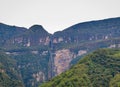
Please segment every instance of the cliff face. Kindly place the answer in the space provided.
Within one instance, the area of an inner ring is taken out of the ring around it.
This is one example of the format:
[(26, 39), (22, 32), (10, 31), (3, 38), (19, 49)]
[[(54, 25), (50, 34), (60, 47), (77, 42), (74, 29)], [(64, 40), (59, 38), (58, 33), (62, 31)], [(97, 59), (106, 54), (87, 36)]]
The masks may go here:
[(71, 53), (69, 49), (61, 49), (63, 50), (59, 50), (55, 52), (54, 63), (55, 67), (54, 68), (56, 75), (60, 74), (69, 68), (69, 65), (71, 61), (74, 57), (74, 53)]
[(79, 50), (77, 53), (77, 54), (73, 52), (72, 52), (68, 49), (61, 49), (63, 50), (59, 50), (55, 52), (54, 63), (54, 69), (55, 75), (58, 75), (65, 71), (69, 69), (71, 65), (70, 64), (72, 60), (79, 56), (81, 56), (87, 53), (87, 51), (85, 50)]
[(89, 22), (79, 23), (68, 28), (62, 31), (56, 32), (54, 34), (54, 39), (52, 39), (56, 42), (54, 43), (68, 43), (66, 44), (71, 43), (75, 43), (89, 41), (104, 40), (112, 38), (119, 37), (120, 29), (120, 18), (116, 18), (115, 20), (114, 18), (112, 19), (97, 21), (93, 21)]
[(4, 48), (8, 48), (13, 47), (11, 48), (18, 47), (27, 47), (34, 46), (45, 45), (49, 45), (50, 39), (50, 34), (40, 25), (34, 25), (28, 29), (20, 27), (13, 26), (9, 26), (1, 23), (0, 26), (0, 41), (1, 39), (0, 45), (4, 47)]

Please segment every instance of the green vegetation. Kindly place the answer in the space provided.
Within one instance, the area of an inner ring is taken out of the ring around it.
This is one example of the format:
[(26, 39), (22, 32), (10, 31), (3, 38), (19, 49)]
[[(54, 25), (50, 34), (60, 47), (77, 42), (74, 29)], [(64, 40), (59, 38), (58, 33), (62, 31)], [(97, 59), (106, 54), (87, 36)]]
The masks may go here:
[(120, 74), (116, 74), (114, 78), (112, 78), (112, 80), (110, 82), (110, 87), (120, 87)]
[[(24, 83), (25, 87), (37, 87), (39, 83), (40, 85), (44, 80), (48, 80), (48, 72), (49, 56), (50, 56), (49, 53), (47, 46), (46, 47), (42, 47), (43, 46), (39, 47), (36, 48), (36, 47), (31, 48), (33, 47), (26, 48), (26, 47), (19, 49), (13, 49), (8, 51), (12, 53), (11, 54), (10, 56), (17, 61), (17, 65), (22, 77), (22, 79)], [(44, 75), (45, 76), (38, 75), (41, 71)], [(38, 82), (37, 79), (40, 79)], [(32, 85), (33, 84), (35, 85)]]
[(79, 61), (79, 63), (74, 66), (69, 70), (56, 77), (49, 81), (50, 82), (45, 83), (41, 86), (39, 87), (120, 87), (120, 50), (116, 49), (100, 49), (86, 56)]
[(16, 61), (10, 58), (5, 54), (2, 52), (0, 52), (0, 87), (23, 87), (23, 84), (18, 70), (17, 69), (16, 65)]

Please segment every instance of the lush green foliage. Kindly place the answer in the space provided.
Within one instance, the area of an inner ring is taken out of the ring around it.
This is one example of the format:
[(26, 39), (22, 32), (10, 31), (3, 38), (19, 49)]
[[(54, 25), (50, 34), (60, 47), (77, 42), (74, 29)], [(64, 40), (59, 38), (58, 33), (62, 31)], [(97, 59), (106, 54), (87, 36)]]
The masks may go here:
[(114, 78), (111, 79), (110, 83), (110, 87), (120, 87), (120, 74), (116, 74)]
[[(41, 47), (43, 46), (36, 48), (29, 47), (31, 48), (26, 48), (16, 49), (10, 50), (8, 51), (12, 53), (11, 54), (12, 58), (13, 58), (17, 61), (17, 65), (20, 71), (22, 78), (24, 82), (25, 87), (32, 87), (37, 87), (37, 85), (43, 82), (43, 81), (48, 79), (48, 70), (49, 58), (50, 54), (49, 56), (49, 51), (46, 50), (48, 50), (47, 46), (45, 47)], [(43, 72), (45, 77), (43, 78), (46, 78), (42, 81), (41, 79), (41, 81), (37, 81), (36, 78), (40, 76), (33, 77), (33, 75), (39, 73), (39, 72)], [(34, 85), (32, 86), (32, 83), (34, 83)], [(14, 54), (15, 53), (17, 54)]]
[(48, 82), (43, 84), (41, 87), (110, 87), (108, 86), (115, 87), (120, 87), (120, 56), (120, 50), (114, 49), (115, 50), (109, 49), (100, 49), (88, 55), (82, 59), (81, 59), (79, 63), (74, 66), (69, 70), (54, 78)]
[(2, 52), (0, 52), (0, 87), (23, 87), (22, 79), (21, 78), (17, 69), (16, 62), (16, 61), (10, 58), (5, 54)]

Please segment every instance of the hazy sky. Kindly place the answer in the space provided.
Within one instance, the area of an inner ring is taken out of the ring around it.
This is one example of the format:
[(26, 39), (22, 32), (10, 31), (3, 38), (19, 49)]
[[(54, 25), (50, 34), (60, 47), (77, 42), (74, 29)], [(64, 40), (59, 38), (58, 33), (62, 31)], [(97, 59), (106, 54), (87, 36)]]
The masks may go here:
[(77, 23), (94, 20), (105, 19), (105, 18), (120, 17), (120, 0), (0, 0), (0, 22), (5, 23), (10, 25), (14, 25), (24, 27), (30, 28), (29, 27), (35, 24), (39, 24), (44, 26), (43, 27), (49, 32), (52, 33), (59, 30), (62, 30), (68, 27)]

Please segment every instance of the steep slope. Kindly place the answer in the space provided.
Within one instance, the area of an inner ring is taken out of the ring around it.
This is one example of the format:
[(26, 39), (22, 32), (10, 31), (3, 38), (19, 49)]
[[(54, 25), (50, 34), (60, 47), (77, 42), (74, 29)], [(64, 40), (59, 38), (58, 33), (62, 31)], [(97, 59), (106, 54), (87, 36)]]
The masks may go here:
[(41, 87), (84, 87), (82, 86), (87, 87), (119, 87), (120, 85), (120, 54), (120, 50), (116, 49), (100, 49), (86, 56), (82, 59), (79, 62), (79, 63), (74, 66), (69, 70), (54, 78), (48, 82), (43, 84)]
[(17, 68), (16, 61), (8, 57), (5, 53), (1, 52), (0, 53), (0, 87), (24, 87), (21, 76), (18, 69)]

